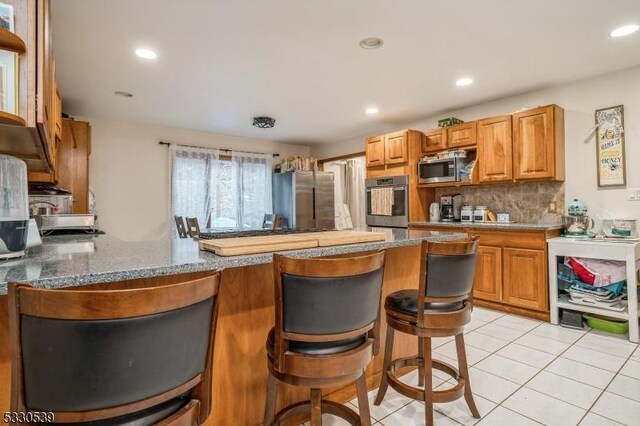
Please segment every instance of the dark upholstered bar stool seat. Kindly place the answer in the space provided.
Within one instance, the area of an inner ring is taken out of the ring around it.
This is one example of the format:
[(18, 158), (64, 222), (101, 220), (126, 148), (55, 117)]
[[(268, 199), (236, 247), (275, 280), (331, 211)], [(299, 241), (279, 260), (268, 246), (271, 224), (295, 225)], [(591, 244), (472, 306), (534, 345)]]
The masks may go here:
[[(421, 248), (421, 269), (418, 289), (401, 290), (388, 295), (385, 301), (385, 310), (387, 326), (387, 334), (382, 379), (375, 402), (378, 406), (382, 401), (389, 385), (402, 394), (410, 398), (425, 401), (425, 425), (433, 425), (433, 403), (449, 402), (464, 396), (474, 418), (481, 417), (474, 403), (471, 390), (463, 336), (464, 326), (471, 320), (472, 302), (472, 290), (475, 271), (477, 244), (477, 237), (470, 241), (439, 243), (431, 243), (423, 241)], [(431, 337), (455, 336), (458, 359), (458, 368), (443, 362), (431, 359)], [(419, 356), (392, 360), (394, 330), (418, 336)], [(432, 391), (432, 367), (446, 372), (457, 380), (457, 384), (448, 390)], [(407, 385), (398, 378), (396, 371), (410, 366), (419, 368), (419, 387)]]
[(113, 290), (57, 290), (39, 289), (24, 284), (10, 283), (9, 290), (12, 368), (11, 410), (16, 412), (37, 411), (52, 412), (56, 423), (103, 425), (188, 425), (204, 423), (211, 410), (212, 361), (220, 274), (216, 272), (195, 280), (167, 277), (162, 278), (162, 285), (153, 279), (134, 280), (111, 283)]
[[(369, 255), (346, 258), (314, 259), (294, 259), (274, 254), (275, 302), (275, 327), (270, 331), (266, 342), (269, 376), (264, 426), (297, 420), (301, 423), (310, 417), (312, 426), (321, 426), (321, 416), (323, 412), (339, 416), (353, 425), (371, 425), (365, 379), (365, 369), (378, 351), (379, 345), (380, 304), (384, 264), (384, 251)], [(343, 385), (354, 381), (356, 385), (360, 414), (345, 406), (335, 402), (322, 400), (322, 388)], [(278, 380), (291, 385), (311, 388), (311, 400), (291, 405), (275, 413)]]

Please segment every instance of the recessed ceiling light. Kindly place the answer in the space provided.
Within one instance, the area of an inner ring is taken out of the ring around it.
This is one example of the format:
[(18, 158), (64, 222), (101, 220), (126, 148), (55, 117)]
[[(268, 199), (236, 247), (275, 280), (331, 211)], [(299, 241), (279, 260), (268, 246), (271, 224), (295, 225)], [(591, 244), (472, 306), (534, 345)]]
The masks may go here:
[(370, 37), (368, 38), (362, 39), (359, 43), (360, 47), (364, 49), (375, 49), (380, 48), (383, 44), (383, 40), (379, 38), (375, 37)]
[(640, 26), (636, 24), (631, 24), (633, 25), (626, 25), (615, 29), (608, 34), (612, 37), (621, 37), (632, 34), (633, 33), (637, 31), (640, 27)]
[(146, 59), (155, 59), (157, 58), (157, 54), (155, 51), (148, 49), (145, 48), (135, 49), (135, 54), (139, 57)]
[(470, 78), (461, 78), (456, 81), (456, 86), (467, 86), (472, 84), (473, 82), (474, 81)]
[(121, 97), (130, 98), (134, 96), (133, 94), (129, 92), (119, 91), (115, 91), (114, 94)]
[(380, 110), (376, 107), (370, 107), (366, 108), (365, 112), (370, 115), (377, 114), (379, 111)]

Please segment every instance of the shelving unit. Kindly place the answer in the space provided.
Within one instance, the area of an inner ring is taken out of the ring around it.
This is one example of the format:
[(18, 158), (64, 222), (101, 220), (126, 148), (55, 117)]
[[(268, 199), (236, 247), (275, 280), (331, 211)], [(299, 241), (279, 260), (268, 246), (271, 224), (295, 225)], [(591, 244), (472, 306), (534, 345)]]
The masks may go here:
[[(638, 294), (638, 285), (636, 263), (640, 258), (640, 242), (619, 240), (613, 241), (591, 240), (580, 240), (561, 237), (548, 239), (548, 260), (550, 311), (551, 324), (559, 324), (559, 312), (561, 308), (607, 316), (613, 318), (629, 321), (629, 341), (636, 343), (640, 342)], [(626, 266), (628, 302), (627, 309), (621, 312), (594, 307), (570, 303), (567, 296), (559, 295), (557, 280), (557, 256), (567, 256), (609, 260), (626, 261)]]

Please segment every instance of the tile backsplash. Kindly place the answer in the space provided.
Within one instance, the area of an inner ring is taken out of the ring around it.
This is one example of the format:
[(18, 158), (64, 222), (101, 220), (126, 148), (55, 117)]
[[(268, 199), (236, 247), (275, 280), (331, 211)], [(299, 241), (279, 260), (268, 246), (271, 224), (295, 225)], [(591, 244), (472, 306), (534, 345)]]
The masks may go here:
[[(522, 223), (559, 223), (565, 211), (564, 192), (564, 182), (557, 182), (523, 182), (462, 187), (454, 188), (436, 188), (436, 202), (440, 196), (458, 193), (463, 196), (463, 205), (469, 205), (473, 206), (484, 205), (494, 212), (510, 212), (510, 219)], [(550, 202), (556, 202), (556, 213), (549, 213), (549, 206)]]

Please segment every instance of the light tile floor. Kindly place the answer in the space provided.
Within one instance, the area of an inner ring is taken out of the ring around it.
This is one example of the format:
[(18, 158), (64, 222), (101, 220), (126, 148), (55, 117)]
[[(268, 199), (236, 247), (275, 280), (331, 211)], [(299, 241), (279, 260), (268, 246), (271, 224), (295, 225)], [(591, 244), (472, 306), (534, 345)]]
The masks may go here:
[[(571, 426), (640, 425), (640, 350), (637, 344), (630, 343), (625, 335), (616, 335), (593, 330), (573, 330), (530, 319), (481, 308), (474, 308), (472, 322), (466, 327), (465, 338), (474, 398), (483, 418), (473, 419), (463, 399), (449, 403), (435, 404), (435, 425), (456, 425), (507, 426), (530, 425)], [(424, 424), (424, 403), (405, 398), (390, 387), (381, 406), (372, 405), (378, 389), (368, 392), (372, 421), (377, 426), (408, 426)], [(433, 341), (435, 357), (457, 365), (454, 342), (449, 338), (440, 338)], [(451, 387), (453, 381), (435, 370), (434, 387), (439, 388)], [(326, 414), (323, 418), (323, 426), (342, 426), (348, 423)], [(417, 370), (405, 376), (405, 381), (417, 385)], [(353, 399), (350, 403), (357, 411), (357, 401)]]

